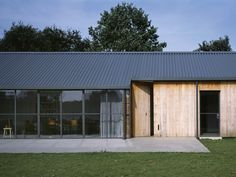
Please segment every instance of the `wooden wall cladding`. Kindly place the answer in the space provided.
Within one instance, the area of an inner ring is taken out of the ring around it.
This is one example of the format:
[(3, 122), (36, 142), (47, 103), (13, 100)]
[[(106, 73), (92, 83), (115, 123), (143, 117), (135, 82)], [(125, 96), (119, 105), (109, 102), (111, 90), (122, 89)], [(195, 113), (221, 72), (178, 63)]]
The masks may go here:
[[(154, 136), (167, 137), (196, 136), (196, 108), (196, 82), (155, 82), (153, 85), (153, 90), (154, 132)], [(200, 91), (220, 91), (220, 136), (225, 137), (236, 137), (236, 82), (199, 82), (198, 87), (199, 92), (198, 95), (198, 108), (200, 108)], [(150, 136), (150, 86), (143, 83), (134, 83), (132, 86), (132, 128), (133, 136), (137, 137), (140, 136)], [(200, 109), (198, 109), (198, 132), (200, 132)]]
[(150, 136), (150, 86), (143, 83), (135, 83), (133, 84), (132, 85), (132, 122), (133, 136), (135, 137), (139, 137)]
[[(190, 83), (179, 82), (177, 83), (166, 83), (163, 82), (159, 83), (154, 83), (153, 87), (154, 101), (154, 136), (168, 137), (191, 136), (196, 136), (196, 86), (194, 82)], [(159, 124), (159, 130), (157, 129)]]
[(236, 82), (213, 82), (215, 83), (209, 82), (200, 82), (199, 85), (199, 91), (208, 90), (216, 91), (220, 91), (220, 136), (225, 137), (236, 137)]

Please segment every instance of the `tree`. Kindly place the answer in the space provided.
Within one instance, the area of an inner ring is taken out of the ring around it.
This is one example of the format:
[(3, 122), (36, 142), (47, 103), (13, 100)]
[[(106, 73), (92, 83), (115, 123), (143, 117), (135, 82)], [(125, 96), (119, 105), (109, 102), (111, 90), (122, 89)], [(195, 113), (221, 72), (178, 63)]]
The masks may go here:
[(35, 28), (31, 25), (25, 25), (21, 22), (17, 24), (13, 23), (9, 31), (5, 31), (4, 36), (0, 41), (0, 51), (87, 51), (90, 47), (90, 41), (87, 39), (82, 39), (78, 30), (69, 30), (65, 31), (54, 26), (52, 27), (45, 27), (42, 31)]
[(39, 51), (39, 35), (37, 29), (32, 27), (31, 25), (23, 25), (22, 21), (21, 23), (20, 21), (19, 24), (17, 24), (13, 23), (9, 31), (5, 31), (4, 33), (4, 37), (1, 40), (0, 47), (0, 51)]
[(213, 40), (209, 42), (205, 41), (202, 42), (202, 44), (199, 44), (199, 48), (195, 51), (232, 51), (231, 46), (229, 41), (229, 37), (227, 35), (223, 38), (220, 37), (218, 40)]
[(132, 4), (122, 3), (113, 8), (111, 8), (110, 12), (104, 11), (101, 15), (101, 19), (96, 23), (99, 24), (95, 27), (89, 27), (89, 33), (92, 37), (91, 46), (91, 50), (100, 51), (162, 51), (165, 46), (166, 48), (167, 43), (161, 43), (157, 40), (159, 36), (156, 34), (157, 28), (151, 25), (151, 21), (148, 19), (148, 15), (144, 13), (144, 12), (141, 8), (139, 9), (133, 6)]

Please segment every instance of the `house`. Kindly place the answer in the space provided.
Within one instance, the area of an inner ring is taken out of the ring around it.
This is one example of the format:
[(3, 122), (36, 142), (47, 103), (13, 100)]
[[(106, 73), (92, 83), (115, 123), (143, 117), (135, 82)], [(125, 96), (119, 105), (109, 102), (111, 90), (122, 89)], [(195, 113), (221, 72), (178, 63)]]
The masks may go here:
[(163, 137), (179, 137), (183, 136), (200, 137), (208, 136), (225, 137), (236, 137), (236, 52), (82, 52), (0, 52), (0, 134), (5, 137), (7, 129), (12, 132), (15, 138), (123, 138), (152, 136)]

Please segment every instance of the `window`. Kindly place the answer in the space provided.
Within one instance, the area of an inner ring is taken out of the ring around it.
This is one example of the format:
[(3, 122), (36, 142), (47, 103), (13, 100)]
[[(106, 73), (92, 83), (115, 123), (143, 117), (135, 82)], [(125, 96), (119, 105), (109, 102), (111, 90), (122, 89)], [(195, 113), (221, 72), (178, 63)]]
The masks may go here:
[[(67, 90), (62, 91), (48, 90), (0, 90), (0, 134), (3, 134), (3, 128), (12, 128), (12, 132), (17, 135), (18, 138), (29, 138), (38, 136), (38, 134), (42, 137), (59, 137), (59, 135), (65, 137), (100, 137), (104, 138), (123, 137), (123, 124), (124, 116), (123, 118), (124, 100), (124, 90)], [(128, 111), (125, 115), (129, 116)]]
[(17, 115), (16, 118), (16, 124), (17, 136), (21, 136), (25, 137), (31, 135), (37, 135), (37, 116), (35, 115)]
[(37, 113), (37, 91), (31, 90), (17, 90), (16, 93), (16, 112), (19, 113)]
[(58, 115), (41, 115), (40, 118), (40, 134), (43, 135), (60, 135), (60, 116)]
[(58, 91), (43, 91), (41, 92), (40, 93), (40, 112), (43, 113), (60, 113), (60, 92)]
[(82, 136), (83, 131), (82, 130), (82, 110), (83, 92), (81, 91), (63, 91), (62, 94), (62, 120), (63, 126), (62, 131), (63, 135), (78, 135)]
[(38, 126), (37, 121), (37, 91), (35, 90), (17, 90), (16, 93), (16, 130), (17, 136), (21, 136), (25, 137), (28, 135), (37, 135), (37, 130)]
[(14, 102), (15, 92), (12, 90), (0, 90), (0, 113), (3, 114), (7, 114), (9, 113), (14, 114)]
[(12, 128), (12, 132), (14, 133), (14, 109), (15, 91), (13, 90), (0, 90), (0, 133), (2, 136), (3, 132), (3, 128)]
[(61, 126), (60, 114), (61, 110), (60, 109), (60, 96), (61, 92), (59, 91), (41, 91), (40, 94), (40, 134), (43, 135), (60, 135), (60, 124)]
[(124, 95), (123, 91), (117, 90), (111, 90), (107, 92), (107, 101), (104, 109), (102, 110), (106, 110), (105, 114), (101, 114), (101, 136), (104, 137), (110, 138), (111, 137), (122, 137), (123, 135), (123, 93)]
[(82, 113), (82, 95), (83, 95), (82, 91), (63, 91), (62, 94), (62, 103), (63, 113)]

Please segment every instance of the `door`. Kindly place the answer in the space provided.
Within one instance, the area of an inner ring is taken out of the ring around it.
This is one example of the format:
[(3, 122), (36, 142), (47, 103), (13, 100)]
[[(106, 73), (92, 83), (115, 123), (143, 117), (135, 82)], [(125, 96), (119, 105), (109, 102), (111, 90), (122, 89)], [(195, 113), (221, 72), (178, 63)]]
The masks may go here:
[(151, 120), (151, 116), (150, 112), (151, 108), (151, 88), (150, 84), (144, 83), (136, 83), (132, 84), (132, 115), (133, 119), (132, 123), (133, 135), (135, 137), (140, 137), (151, 136), (151, 125), (152, 127)]
[(218, 91), (201, 91), (200, 94), (200, 132), (201, 136), (218, 136), (220, 132), (219, 133), (220, 115), (220, 92)]

